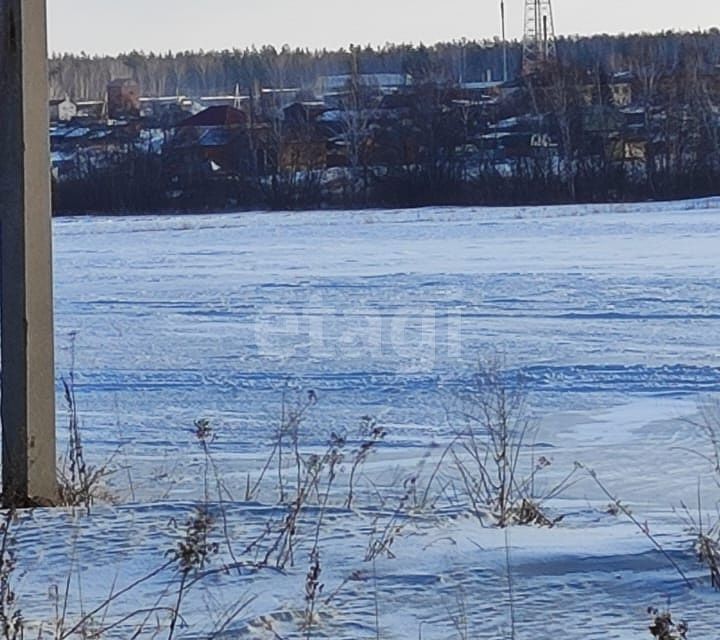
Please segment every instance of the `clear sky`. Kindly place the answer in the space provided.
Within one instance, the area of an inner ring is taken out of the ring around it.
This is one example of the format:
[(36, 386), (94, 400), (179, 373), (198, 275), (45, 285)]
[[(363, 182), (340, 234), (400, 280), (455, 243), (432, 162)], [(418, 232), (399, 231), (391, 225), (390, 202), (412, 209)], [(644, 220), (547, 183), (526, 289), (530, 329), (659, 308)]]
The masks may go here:
[[(465, 37), (469, 39), (491, 38), (500, 32), (499, 0), (298, 0), (48, 0), (50, 51), (59, 52), (115, 53), (135, 49), (149, 51), (220, 49), (264, 44), (336, 48), (350, 44), (382, 44), (386, 42), (423, 42), (427, 44)], [(578, 34), (654, 31), (671, 29), (694, 30), (720, 26), (720, 0), (553, 0), (556, 28), (559, 34)], [(509, 37), (521, 37), (524, 0), (506, 0)]]

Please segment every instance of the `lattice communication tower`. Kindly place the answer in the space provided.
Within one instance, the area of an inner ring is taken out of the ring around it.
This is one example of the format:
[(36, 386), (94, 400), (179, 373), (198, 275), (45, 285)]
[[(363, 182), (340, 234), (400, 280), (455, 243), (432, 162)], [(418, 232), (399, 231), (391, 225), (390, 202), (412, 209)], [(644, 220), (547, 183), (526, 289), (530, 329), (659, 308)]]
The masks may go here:
[(525, 23), (523, 45), (523, 74), (527, 75), (535, 73), (549, 65), (557, 61), (557, 51), (552, 4), (551, 0), (525, 0)]

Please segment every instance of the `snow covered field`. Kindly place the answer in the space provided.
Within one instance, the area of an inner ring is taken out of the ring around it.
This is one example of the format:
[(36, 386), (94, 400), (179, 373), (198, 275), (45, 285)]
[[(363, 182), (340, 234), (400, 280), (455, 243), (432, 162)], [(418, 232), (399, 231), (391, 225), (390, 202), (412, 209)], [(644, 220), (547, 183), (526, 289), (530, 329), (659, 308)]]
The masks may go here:
[[(710, 464), (686, 449), (709, 451), (700, 430), (688, 422), (703, 399), (720, 393), (720, 198), (687, 203), (572, 207), (248, 214), (169, 217), (63, 219), (55, 222), (58, 375), (69, 374), (73, 342), (77, 396), (87, 457), (96, 465), (114, 456), (110, 488), (119, 504), (98, 506), (90, 517), (68, 511), (33, 512), (17, 524), (16, 592), (33, 638), (42, 620), (47, 631), (68, 593), (66, 620), (79, 620), (108, 596), (166, 563), (196, 502), (203, 500), (205, 457), (192, 431), (195, 420), (208, 419), (216, 436), (209, 448), (228, 492), (220, 506), (237, 561), (255, 558), (242, 552), (281, 511), (275, 504), (275, 470), (253, 501), (244, 501), (248, 473), (255, 479), (269, 453), (283, 408), (312, 391), (317, 397), (300, 429), (304, 451), (320, 451), (333, 433), (353, 438), (362, 417), (372, 415), (388, 434), (362, 467), (355, 510), (344, 509), (340, 489), (347, 484), (348, 464), (342, 465), (319, 532), (324, 594), (337, 593), (329, 604), (319, 603), (312, 638), (386, 638), (510, 638), (513, 616), (516, 638), (621, 639), (649, 637), (647, 606), (667, 607), (690, 622), (690, 638), (717, 638), (717, 595), (696, 558), (679, 508), (683, 501), (696, 511), (699, 477), (704, 512), (714, 512), (719, 493)], [(552, 463), (541, 475), (547, 487), (571, 471), (576, 460), (591, 468), (693, 580), (692, 590), (642, 531), (625, 516), (608, 514), (609, 499), (585, 476), (547, 505), (564, 518), (556, 527), (485, 528), (464, 509), (462, 497), (442, 496), (433, 508), (399, 510), (397, 497), (414, 477), (424, 487), (436, 460), (459, 427), (446, 411), (475, 374), (479, 361), (501, 353), (509, 369), (526, 379), (530, 410), (538, 425), (534, 448)], [(184, 599), (178, 638), (306, 638), (300, 627), (317, 505), (301, 517), (294, 568), (233, 570), (198, 581)], [(108, 627), (136, 610), (174, 606), (179, 576), (168, 567), (92, 618), (94, 628)], [(365, 562), (367, 544), (389, 520), (400, 528), (391, 552)], [(219, 516), (212, 534), (221, 546), (211, 568), (232, 561)], [(131, 638), (143, 615), (134, 615), (106, 633), (106, 637)], [(245, 598), (252, 601), (220, 634), (212, 636)], [(64, 438), (63, 400), (59, 394), (59, 429)], [(140, 637), (154, 637), (154, 615)]]

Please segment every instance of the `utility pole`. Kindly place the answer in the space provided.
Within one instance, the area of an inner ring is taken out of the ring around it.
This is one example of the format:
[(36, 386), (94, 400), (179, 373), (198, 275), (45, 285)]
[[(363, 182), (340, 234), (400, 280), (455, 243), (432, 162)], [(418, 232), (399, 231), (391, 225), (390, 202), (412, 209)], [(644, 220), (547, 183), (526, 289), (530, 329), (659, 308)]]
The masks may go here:
[(508, 54), (506, 32), (506, 21), (505, 4), (504, 0), (501, 0), (501, 29), (502, 33), (503, 55), (503, 81), (506, 82), (508, 81)]
[(6, 508), (53, 504), (57, 498), (55, 426), (53, 312), (49, 150), (48, 135), (48, 80), (45, 0), (3, 0), (0, 4), (0, 185), (0, 263), (1, 375), (2, 461), (3, 503)]

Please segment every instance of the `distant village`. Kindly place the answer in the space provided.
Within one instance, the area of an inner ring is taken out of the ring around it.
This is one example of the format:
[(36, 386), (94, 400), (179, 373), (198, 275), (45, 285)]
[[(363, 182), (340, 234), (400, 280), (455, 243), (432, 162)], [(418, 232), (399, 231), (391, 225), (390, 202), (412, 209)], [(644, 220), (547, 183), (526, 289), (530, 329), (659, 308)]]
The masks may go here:
[(76, 101), (66, 94), (50, 102), (50, 134), (56, 211), (204, 210), (263, 206), (276, 208), (398, 206), (433, 204), (497, 204), (637, 199), (699, 195), (716, 190), (720, 184), (720, 65), (701, 71), (681, 66), (670, 72), (637, 68), (609, 73), (596, 69), (569, 68), (556, 64), (510, 79), (494, 77), (491, 70), (480, 81), (416, 78), (408, 73), (366, 73), (352, 67), (347, 74), (319, 76), (314, 87), (240, 86), (228, 95), (194, 96), (151, 96), (132, 78), (117, 78), (109, 82), (105, 100)]

